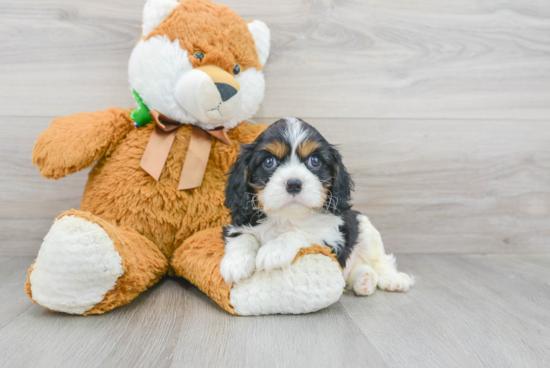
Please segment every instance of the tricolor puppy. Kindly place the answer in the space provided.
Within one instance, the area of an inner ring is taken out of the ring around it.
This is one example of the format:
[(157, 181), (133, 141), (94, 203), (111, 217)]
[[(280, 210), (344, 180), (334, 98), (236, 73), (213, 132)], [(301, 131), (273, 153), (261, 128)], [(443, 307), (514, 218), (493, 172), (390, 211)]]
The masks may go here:
[(279, 120), (268, 128), (251, 144), (242, 147), (241, 153), (230, 171), (227, 184), (225, 205), (231, 210), (232, 223), (224, 229), (225, 255), (221, 263), (221, 275), (229, 285), (247, 278), (257, 270), (269, 271), (287, 267), (292, 263), (299, 250), (314, 244), (326, 245), (332, 247), (344, 272), (348, 288), (354, 290), (357, 295), (371, 295), (377, 287), (389, 291), (407, 291), (413, 283), (408, 275), (397, 271), (394, 257), (385, 253), (380, 235), (366, 217), (351, 209), (349, 202), (353, 183), (336, 148), (328, 143), (315, 128), (299, 119), (291, 117)]

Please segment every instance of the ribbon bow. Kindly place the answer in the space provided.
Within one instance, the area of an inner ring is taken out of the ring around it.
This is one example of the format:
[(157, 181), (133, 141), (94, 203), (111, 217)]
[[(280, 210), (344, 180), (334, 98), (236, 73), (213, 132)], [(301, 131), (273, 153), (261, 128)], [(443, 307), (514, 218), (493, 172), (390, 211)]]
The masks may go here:
[[(225, 128), (220, 128), (213, 130), (204, 130), (196, 126), (192, 126), (192, 131), (187, 153), (179, 181), (178, 190), (184, 190), (196, 188), (201, 186), (208, 161), (212, 143), (211, 135), (226, 144), (231, 146), (231, 141), (228, 137)], [(150, 110), (150, 116), (156, 125), (152, 132), (151, 136), (143, 155), (140, 166), (157, 181), (158, 181), (162, 172), (178, 130), (183, 124), (168, 118), (155, 110)]]

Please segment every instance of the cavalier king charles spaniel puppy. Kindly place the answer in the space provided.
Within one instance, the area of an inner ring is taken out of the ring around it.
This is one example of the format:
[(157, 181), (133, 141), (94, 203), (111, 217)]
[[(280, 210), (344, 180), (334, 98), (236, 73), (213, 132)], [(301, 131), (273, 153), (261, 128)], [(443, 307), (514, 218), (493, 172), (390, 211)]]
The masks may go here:
[(249, 277), (257, 270), (269, 271), (290, 266), (300, 249), (317, 244), (331, 247), (344, 271), (347, 287), (354, 290), (357, 295), (370, 295), (378, 288), (389, 291), (407, 291), (414, 282), (409, 275), (397, 271), (394, 256), (385, 254), (380, 234), (365, 216), (351, 209), (350, 198), (353, 182), (342, 162), (342, 157), (336, 148), (327, 142), (315, 128), (298, 118), (289, 117), (277, 121), (269, 127), (251, 144), (243, 146), (240, 154), (230, 171), (227, 183), (225, 204), (231, 211), (232, 221), (224, 230), (225, 254), (221, 264), (221, 275), (227, 283), (231, 285)]

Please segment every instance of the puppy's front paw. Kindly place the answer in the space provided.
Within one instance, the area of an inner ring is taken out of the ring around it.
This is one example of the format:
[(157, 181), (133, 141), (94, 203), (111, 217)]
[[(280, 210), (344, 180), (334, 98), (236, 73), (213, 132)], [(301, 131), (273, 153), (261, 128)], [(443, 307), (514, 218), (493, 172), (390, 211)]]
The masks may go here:
[(226, 253), (221, 263), (220, 268), (221, 275), (228, 285), (231, 285), (249, 277), (255, 272), (255, 264), (256, 252), (249, 250), (240, 251), (240, 249), (232, 252)]
[(256, 269), (268, 271), (285, 268), (291, 265), (297, 254), (299, 249), (292, 248), (285, 244), (279, 243), (281, 242), (271, 241), (260, 247), (256, 259)]

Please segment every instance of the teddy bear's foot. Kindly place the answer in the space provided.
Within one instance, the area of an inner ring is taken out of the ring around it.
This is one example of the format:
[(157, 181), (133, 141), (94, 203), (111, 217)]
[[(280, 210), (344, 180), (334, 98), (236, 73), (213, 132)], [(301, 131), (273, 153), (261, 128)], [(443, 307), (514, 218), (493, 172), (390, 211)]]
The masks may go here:
[(123, 274), (122, 261), (120, 254), (115, 250), (113, 242), (108, 235), (99, 225), (74, 216), (66, 216), (56, 221), (45, 238), (29, 278), (33, 300), (40, 305), (52, 310), (74, 314), (82, 314), (91, 309), (102, 300), (107, 292), (114, 288), (117, 280)]
[(316, 245), (300, 250), (292, 265), (282, 270), (264, 271), (257, 271), (249, 278), (230, 287), (221, 276), (220, 266), (224, 253), (224, 245), (221, 228), (214, 228), (201, 231), (186, 240), (175, 252), (170, 264), (177, 275), (185, 278), (194, 284), (223, 308), (232, 314), (247, 315), (280, 314), (294, 314), (314, 312), (329, 306), (338, 300), (342, 294), (345, 284), (342, 271), (335, 257), (329, 248)]
[(233, 286), (230, 292), (230, 300), (236, 314), (243, 315), (289, 314), (300, 314), (314, 312), (325, 308), (338, 301), (344, 289), (345, 283), (341, 268), (331, 257), (329, 248), (316, 245), (302, 250), (290, 267), (269, 272), (263, 271), (257, 271), (249, 278)]
[(159, 280), (166, 271), (167, 263), (161, 252), (148, 240), (132, 230), (118, 228), (103, 220), (86, 212), (72, 210), (65, 213), (58, 218), (46, 236), (34, 264), (31, 268), (26, 286), (27, 292), (34, 302), (48, 309), (73, 314), (95, 314), (104, 312), (127, 303), (136, 297), (139, 293)]

